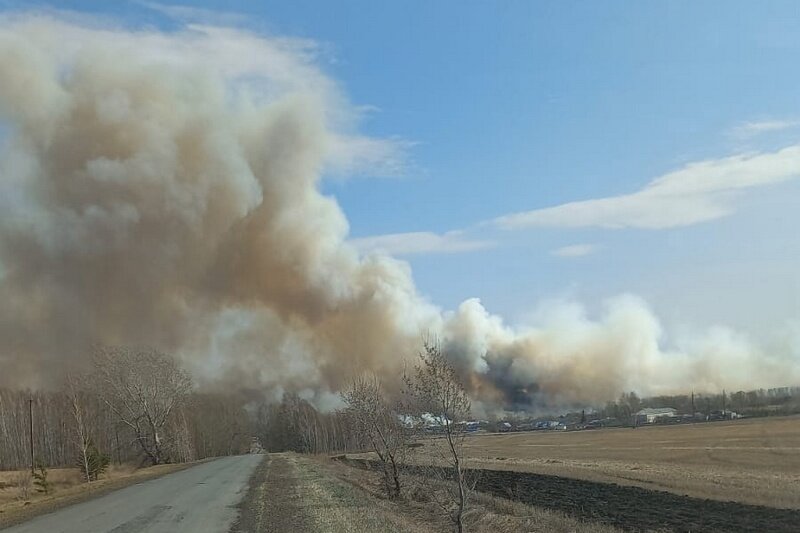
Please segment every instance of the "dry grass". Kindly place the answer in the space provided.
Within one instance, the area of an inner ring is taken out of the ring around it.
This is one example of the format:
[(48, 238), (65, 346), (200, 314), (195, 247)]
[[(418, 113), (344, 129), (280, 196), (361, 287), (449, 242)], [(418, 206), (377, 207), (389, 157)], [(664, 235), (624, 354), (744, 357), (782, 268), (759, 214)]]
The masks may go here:
[[(30, 470), (20, 471), (0, 471), (0, 511), (6, 504), (18, 501), (29, 501), (33, 502), (48, 498), (48, 496), (37, 492), (34, 486), (30, 486), (31, 480)], [(79, 471), (75, 468), (54, 468), (48, 470), (48, 480), (51, 485), (51, 497), (74, 487), (85, 485)], [(129, 476), (137, 470), (127, 465), (111, 466), (106, 474), (97, 483), (102, 486), (103, 481)], [(25, 485), (29, 485), (29, 494), (25, 496), (23, 488)]]
[[(778, 507), (800, 508), (800, 416), (743, 420), (701, 424), (613, 429), (573, 432), (535, 432), (472, 436), (465, 441), (464, 452), (469, 466), (523, 471), (640, 486), (647, 488), (666, 490), (696, 497), (740, 502)], [(420, 461), (435, 457), (436, 440), (427, 441)]]
[(270, 454), (263, 501), (259, 502), (265, 507), (260, 514), (270, 518), (264, 528), (255, 525), (251, 530), (286, 533), (305, 531), (323, 531), (327, 533), (399, 533), (411, 531), (423, 533), (436, 531), (415, 516), (399, 512), (398, 508), (389, 502), (375, 497), (363, 488), (340, 479), (322, 463), (306, 456), (287, 454)]
[(595, 522), (584, 522), (560, 512), (541, 508), (487, 495), (476, 493), (471, 502), (471, 506), (467, 516), (467, 523), (469, 530), (481, 533), (494, 533), (500, 531), (524, 531), (530, 533), (622, 533), (620, 529)]
[[(484, 533), (495, 533), (499, 531), (522, 531), (534, 533), (621, 533), (620, 529), (594, 522), (584, 522), (557, 511), (544, 509), (474, 492), (470, 498), (468, 510), (465, 516), (465, 526), (469, 532)], [(381, 478), (376, 473), (334, 462), (320, 465), (327, 471), (367, 493), (373, 502), (393, 505), (397, 510), (414, 519), (417, 524), (424, 523), (435, 531), (449, 531), (454, 526), (436, 501), (441, 501), (447, 490), (442, 481), (426, 479), (408, 475), (404, 476), (403, 500), (396, 502), (389, 502), (383, 499), (383, 488)], [(354, 528), (348, 531), (371, 531)], [(416, 528), (405, 531), (422, 531)]]
[(181, 465), (163, 465), (142, 469), (138, 469), (129, 465), (112, 465), (102, 478), (89, 484), (83, 482), (79, 471), (75, 468), (56, 468), (48, 470), (48, 479), (51, 485), (51, 493), (47, 495), (36, 492), (35, 486), (30, 485), (30, 471), (0, 471), (0, 528), (28, 519), (36, 515), (54, 510), (63, 506), (78, 502), (109, 490), (113, 490), (187, 467), (189, 463)]

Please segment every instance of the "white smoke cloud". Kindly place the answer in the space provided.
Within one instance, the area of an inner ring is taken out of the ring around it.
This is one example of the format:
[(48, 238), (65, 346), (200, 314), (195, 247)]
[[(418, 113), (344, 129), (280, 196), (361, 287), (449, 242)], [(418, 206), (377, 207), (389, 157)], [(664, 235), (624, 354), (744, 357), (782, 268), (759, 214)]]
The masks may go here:
[[(475, 399), (491, 407), (535, 401), (542, 405), (603, 401), (626, 389), (654, 393), (698, 383), (711, 387), (769, 384), (797, 378), (797, 355), (765, 365), (760, 351), (745, 338), (715, 331), (683, 349), (667, 349), (659, 321), (641, 300), (628, 296), (612, 300), (600, 318), (590, 318), (578, 304), (553, 304), (537, 326), (510, 327), (475, 300), (467, 300), (454, 312), (444, 313), (417, 293), (408, 264), (378, 252), (363, 256), (348, 240), (348, 221), (335, 200), (320, 193), (319, 180), (332, 161), (343, 169), (398, 157), (384, 140), (368, 140), (352, 130), (360, 112), (316, 65), (314, 42), (266, 37), (238, 29), (191, 25), (174, 32), (117, 28), (41, 15), (17, 14), (0, 17), (0, 118), (9, 128), (0, 163), (0, 385), (39, 386), (57, 382), (66, 369), (86, 363), (91, 344), (148, 344), (179, 355), (205, 386), (238, 387), (277, 397), (287, 390), (298, 391), (323, 406), (331, 403), (339, 387), (355, 373), (369, 368), (394, 383), (405, 359), (415, 353), (424, 334), (438, 335), (463, 374)], [(434, 246), (463, 245), (460, 235), (426, 237)], [(674, 178), (653, 188), (681, 190), (683, 180)]]
[(456, 344), (456, 353), (465, 358), (467, 367), (500, 383), (506, 392), (506, 399), (524, 405), (573, 405), (612, 397), (621, 391), (633, 390), (649, 395), (685, 392), (690, 388), (703, 391), (748, 390), (754, 387), (796, 383), (800, 380), (796, 338), (780, 344), (773, 354), (766, 354), (748, 338), (727, 328), (720, 327), (674, 339), (668, 339), (657, 317), (642, 299), (633, 295), (622, 295), (605, 301), (604, 312), (598, 317), (589, 317), (585, 308), (574, 301), (550, 301), (539, 313), (535, 325), (512, 329), (485, 310), (478, 300), (468, 300), (448, 319), (445, 328), (447, 338)]

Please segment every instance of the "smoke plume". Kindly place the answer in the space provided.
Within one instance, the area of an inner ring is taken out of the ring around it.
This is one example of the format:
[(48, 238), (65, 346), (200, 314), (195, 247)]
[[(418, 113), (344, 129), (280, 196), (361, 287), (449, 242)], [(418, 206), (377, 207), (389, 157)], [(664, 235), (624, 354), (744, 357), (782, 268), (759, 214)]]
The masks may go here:
[(347, 242), (348, 221), (335, 200), (320, 193), (319, 179), (324, 171), (354, 172), (364, 165), (395, 166), (399, 157), (393, 141), (366, 138), (354, 132), (358, 111), (318, 66), (313, 42), (262, 36), (236, 29), (192, 25), (173, 32), (116, 28), (51, 16), (7, 14), (0, 23), (0, 386), (48, 386), (56, 383), (66, 371), (86, 364), (92, 343), (149, 345), (177, 354), (204, 386), (259, 391), (275, 397), (291, 389), (322, 405), (331, 405), (340, 386), (356, 372), (370, 369), (395, 382), (404, 360), (416, 352), (423, 334), (437, 335), (464, 375), (478, 406), (497, 407), (592, 403), (617, 396), (620, 391), (664, 392), (694, 385), (708, 390), (797, 381), (797, 353), (770, 359), (746, 339), (726, 330), (714, 330), (678, 350), (666, 350), (659, 322), (643, 301), (629, 295), (610, 300), (603, 316), (591, 320), (576, 304), (553, 305), (537, 328), (511, 328), (471, 298), (453, 312), (444, 312), (417, 293), (408, 264), (382, 254), (363, 255)]

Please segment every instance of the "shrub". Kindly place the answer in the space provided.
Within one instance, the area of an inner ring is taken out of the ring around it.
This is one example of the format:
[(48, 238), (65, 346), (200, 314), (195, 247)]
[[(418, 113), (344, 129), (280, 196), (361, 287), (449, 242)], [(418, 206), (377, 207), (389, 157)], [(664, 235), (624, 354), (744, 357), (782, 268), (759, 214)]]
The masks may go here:
[(90, 480), (97, 480), (99, 476), (105, 472), (110, 462), (110, 457), (107, 455), (99, 451), (97, 447), (91, 442), (87, 452), (88, 473)]
[(13, 484), (17, 490), (17, 498), (20, 500), (26, 501), (30, 499), (30, 495), (32, 486), (32, 479), (31, 472), (26, 470), (17, 473), (13, 479)]
[(33, 473), (33, 483), (36, 487), (37, 492), (46, 494), (44, 495), (50, 494), (51, 486), (48, 480), (48, 471), (44, 464), (38, 462), (36, 469)]

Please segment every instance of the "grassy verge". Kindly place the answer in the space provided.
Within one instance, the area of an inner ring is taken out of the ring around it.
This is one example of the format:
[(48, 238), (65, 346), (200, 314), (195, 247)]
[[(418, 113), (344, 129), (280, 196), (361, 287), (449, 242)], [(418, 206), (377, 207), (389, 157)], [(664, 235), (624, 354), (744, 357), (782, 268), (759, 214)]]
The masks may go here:
[(412, 531), (424, 533), (432, 530), (425, 521), (398, 511), (391, 503), (374, 497), (367, 491), (338, 477), (322, 463), (311, 458), (294, 454), (270, 454), (251, 480), (250, 488), (234, 531), (261, 533), (323, 532), (328, 533), (398, 533)]

